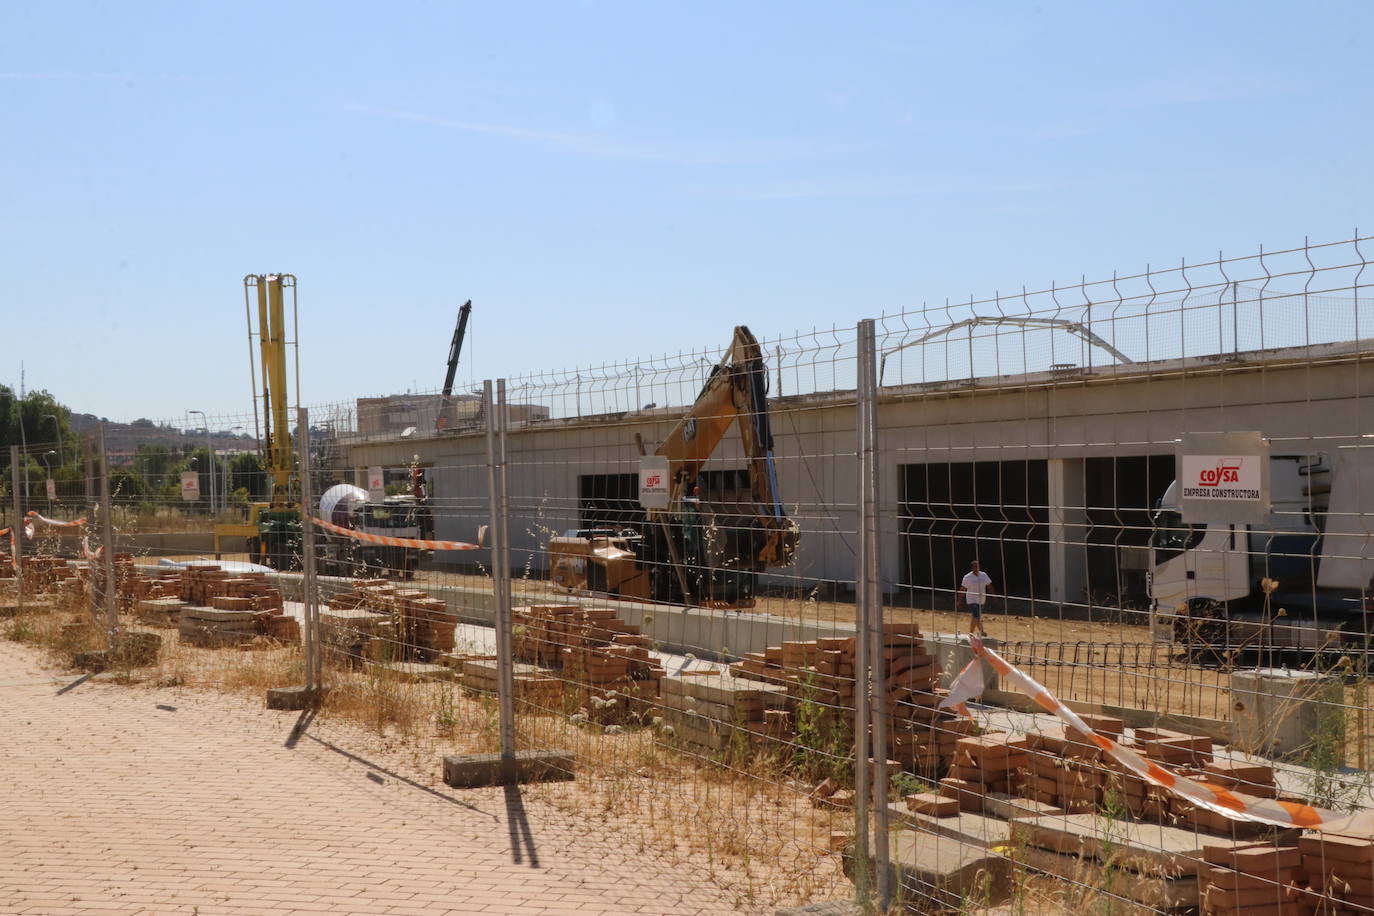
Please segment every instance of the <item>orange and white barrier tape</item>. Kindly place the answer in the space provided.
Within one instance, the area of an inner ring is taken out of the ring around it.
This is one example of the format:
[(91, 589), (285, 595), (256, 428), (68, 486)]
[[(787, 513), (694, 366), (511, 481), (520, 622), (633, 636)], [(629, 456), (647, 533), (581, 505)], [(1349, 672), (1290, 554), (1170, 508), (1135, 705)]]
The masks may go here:
[(83, 537), (82, 542), (83, 554), (86, 560), (92, 560), (97, 559), (103, 554), (104, 548), (103, 546), (97, 550), (91, 551), (88, 537)]
[[(1349, 834), (1374, 834), (1374, 811), (1346, 814), (1289, 801), (1257, 798), (1200, 780), (1185, 777), (1094, 731), (1075, 713), (1032, 678), (1005, 660), (974, 635), (969, 640), (977, 660), (984, 659), (1012, 687), (1030, 697), (1036, 704), (1088, 738), (1129, 771), (1145, 781), (1163, 788), (1195, 805), (1234, 820)], [(981, 665), (970, 674), (971, 662), (951, 684), (950, 693), (939, 705), (956, 708), (980, 695), (983, 687)]]
[(26, 513), (26, 517), (36, 520), (50, 527), (78, 527), (86, 525), (87, 519), (83, 517), (74, 521), (65, 521), (50, 519), (42, 515), (36, 511), (31, 510)]
[(948, 696), (938, 705), (950, 708), (970, 719), (974, 719), (966, 704), (970, 700), (975, 699), (981, 695), (984, 685), (984, 677), (981, 663), (976, 656), (967, 664), (950, 684)]
[(343, 527), (313, 517), (309, 520), (323, 529), (364, 542), (406, 548), (432, 550), (473, 550), (484, 549), (481, 545), (465, 542), (400, 538), (370, 534)]

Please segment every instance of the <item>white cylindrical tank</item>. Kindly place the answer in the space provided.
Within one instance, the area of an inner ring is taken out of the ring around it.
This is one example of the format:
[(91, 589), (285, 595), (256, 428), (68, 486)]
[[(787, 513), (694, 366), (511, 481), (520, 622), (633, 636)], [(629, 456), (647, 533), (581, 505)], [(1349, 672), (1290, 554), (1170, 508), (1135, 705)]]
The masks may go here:
[(354, 508), (365, 503), (368, 497), (367, 491), (354, 485), (338, 484), (325, 491), (321, 496), (319, 505), (320, 517), (336, 525), (351, 527), (351, 515)]

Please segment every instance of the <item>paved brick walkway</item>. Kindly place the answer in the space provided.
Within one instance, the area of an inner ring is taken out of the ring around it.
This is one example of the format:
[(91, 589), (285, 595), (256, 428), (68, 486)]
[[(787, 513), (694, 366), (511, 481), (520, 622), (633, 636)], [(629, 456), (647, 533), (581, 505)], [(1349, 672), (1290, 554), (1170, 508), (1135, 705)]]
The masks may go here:
[(615, 835), (569, 829), (566, 815), (499, 789), (460, 791), (421, 786), (309, 730), (291, 741), (298, 714), (267, 711), (241, 699), (200, 692), (127, 687), (78, 679), (43, 671), (33, 651), (0, 641), (0, 914), (396, 914), (708, 914), (747, 912), (700, 871), (629, 852)]

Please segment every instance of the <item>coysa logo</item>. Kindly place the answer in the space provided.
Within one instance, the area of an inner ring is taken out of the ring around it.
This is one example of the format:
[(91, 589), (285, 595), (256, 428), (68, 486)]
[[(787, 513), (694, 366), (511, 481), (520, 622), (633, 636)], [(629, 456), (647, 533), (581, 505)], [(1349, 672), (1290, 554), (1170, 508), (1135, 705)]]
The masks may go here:
[(1238, 483), (1240, 478), (1239, 473), (1243, 459), (1231, 459), (1235, 463), (1227, 464), (1223, 463), (1213, 468), (1204, 468), (1200, 470), (1197, 484), (1204, 487)]
[(1260, 462), (1258, 457), (1192, 455), (1183, 457), (1183, 497), (1190, 499), (1242, 500), (1259, 500), (1261, 496)]
[(667, 459), (656, 456), (647, 456), (641, 460), (639, 475), (640, 505), (646, 509), (664, 510), (668, 508), (669, 500), (669, 472)]

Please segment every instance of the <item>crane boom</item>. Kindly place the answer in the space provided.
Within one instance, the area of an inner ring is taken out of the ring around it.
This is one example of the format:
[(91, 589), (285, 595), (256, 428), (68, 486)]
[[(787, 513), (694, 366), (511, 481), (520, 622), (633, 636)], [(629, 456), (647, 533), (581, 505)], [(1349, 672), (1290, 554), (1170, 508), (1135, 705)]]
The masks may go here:
[(441, 430), (449, 426), (450, 400), (460, 355), (466, 332), (467, 323), (472, 309), (472, 303), (470, 299), (460, 307), (456, 325), (451, 342), (444, 385), (442, 391), (440, 407), (436, 420), (436, 428)]
[(283, 299), (283, 276), (267, 275), (256, 278), (259, 318), (259, 332), (264, 390), (265, 449), (268, 469), (272, 482), (271, 504), (274, 509), (290, 505), (290, 480), (293, 464), (289, 418), (289, 398), (287, 393), (286, 360), (287, 339)]
[(472, 303), (469, 299), (460, 308), (456, 326), (452, 338), (448, 359), (446, 376), (442, 395), (447, 398), (451, 395), (458, 363), (465, 336), (467, 323), (472, 309)]
[[(248, 525), (216, 526), (217, 539), (222, 534), (248, 533), (250, 554), (275, 568), (296, 568), (300, 561), (302, 525), (301, 509), (294, 500), (292, 482), (295, 469), (290, 422), (291, 393), (288, 388), (287, 348), (295, 345), (295, 277), (289, 274), (250, 274), (244, 277), (245, 304), (249, 325), (250, 376), (253, 380), (255, 401), (257, 381), (262, 383), (261, 432), (261, 460), (271, 485), (269, 503), (253, 503)], [(289, 331), (286, 322), (286, 290), (290, 290), (293, 324)], [(256, 337), (260, 365), (253, 365), (252, 339)], [(299, 360), (297, 356), (294, 400), (299, 400)], [(257, 321), (254, 329), (252, 303), (256, 301)], [(257, 422), (258, 412), (255, 402), (254, 413)]]

